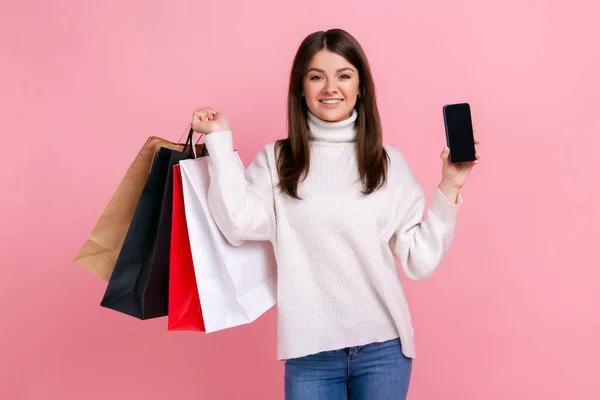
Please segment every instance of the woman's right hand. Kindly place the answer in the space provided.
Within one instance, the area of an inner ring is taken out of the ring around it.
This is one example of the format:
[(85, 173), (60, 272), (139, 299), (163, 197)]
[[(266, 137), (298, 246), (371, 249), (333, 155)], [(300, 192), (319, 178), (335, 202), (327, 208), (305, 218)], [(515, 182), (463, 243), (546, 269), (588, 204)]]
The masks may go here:
[(193, 117), (191, 126), (194, 131), (203, 134), (209, 134), (215, 132), (229, 130), (228, 122), (224, 114), (220, 113), (211, 107), (199, 108), (193, 112)]

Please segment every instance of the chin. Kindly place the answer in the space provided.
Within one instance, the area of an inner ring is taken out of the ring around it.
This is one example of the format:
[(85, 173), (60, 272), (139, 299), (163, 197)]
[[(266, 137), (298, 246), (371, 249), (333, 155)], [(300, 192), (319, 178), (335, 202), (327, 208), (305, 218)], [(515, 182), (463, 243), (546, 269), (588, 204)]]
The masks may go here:
[(353, 110), (352, 109), (346, 110), (338, 110), (336, 109), (330, 110), (319, 108), (316, 112), (311, 110), (312, 113), (320, 119), (329, 122), (336, 122), (341, 121), (348, 118), (351, 114)]

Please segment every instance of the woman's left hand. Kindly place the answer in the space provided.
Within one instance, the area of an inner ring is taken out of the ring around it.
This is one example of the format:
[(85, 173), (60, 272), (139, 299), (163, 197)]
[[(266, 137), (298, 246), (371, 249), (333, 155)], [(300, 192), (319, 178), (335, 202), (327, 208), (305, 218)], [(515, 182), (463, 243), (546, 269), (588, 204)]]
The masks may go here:
[[(449, 161), (449, 150), (447, 146), (440, 156), (443, 162), (442, 171), (442, 181), (439, 186), (449, 187), (456, 190), (460, 190), (466, 182), (474, 166), (479, 163), (480, 156), (476, 147), (476, 160), (474, 161), (454, 164)], [(481, 142), (477, 139), (473, 142), (477, 145)]]

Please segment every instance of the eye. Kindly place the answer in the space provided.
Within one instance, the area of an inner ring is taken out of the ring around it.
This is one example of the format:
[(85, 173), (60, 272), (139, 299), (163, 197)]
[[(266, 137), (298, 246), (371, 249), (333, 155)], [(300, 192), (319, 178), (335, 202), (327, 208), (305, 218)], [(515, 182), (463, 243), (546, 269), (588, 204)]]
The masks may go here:
[(340, 78), (344, 79), (348, 79), (352, 78), (348, 75), (345, 74), (340, 76), (342, 77)]
[(322, 78), (319, 76), (314, 76), (309, 79), (311, 80), (316, 80)]

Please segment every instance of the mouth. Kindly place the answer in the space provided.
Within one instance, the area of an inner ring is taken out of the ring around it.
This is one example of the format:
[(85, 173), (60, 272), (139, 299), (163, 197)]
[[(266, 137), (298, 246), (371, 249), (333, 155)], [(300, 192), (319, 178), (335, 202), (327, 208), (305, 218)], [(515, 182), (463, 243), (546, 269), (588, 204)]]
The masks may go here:
[(342, 99), (322, 99), (318, 101), (322, 104), (331, 105), (339, 104), (344, 100)]

